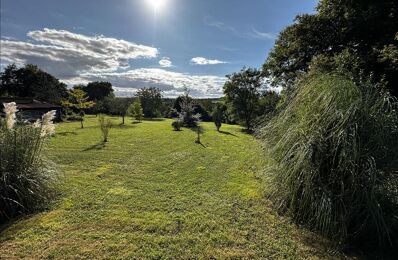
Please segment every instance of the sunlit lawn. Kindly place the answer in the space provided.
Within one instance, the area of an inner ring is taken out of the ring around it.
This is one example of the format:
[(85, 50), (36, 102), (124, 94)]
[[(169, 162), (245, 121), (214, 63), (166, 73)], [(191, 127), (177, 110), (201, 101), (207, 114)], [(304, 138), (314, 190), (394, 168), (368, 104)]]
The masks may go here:
[(116, 126), (112, 129), (108, 143), (102, 144), (96, 117), (89, 117), (85, 129), (79, 129), (79, 123), (62, 123), (57, 128), (57, 133), (46, 151), (49, 158), (57, 163), (63, 175), (62, 193), (58, 202), (47, 211), (30, 216), (10, 224), (0, 235), (0, 258), (85, 258), (89, 259), (108, 258), (236, 258), (289, 259), (331, 258), (329, 250), (316, 235), (295, 226), (288, 220), (277, 215), (267, 200), (263, 198), (260, 179), (261, 169), (267, 162), (254, 138), (241, 132), (241, 127), (228, 125), (222, 127), (223, 133), (218, 133), (212, 123), (202, 123), (206, 131), (202, 137), (203, 146), (194, 143), (196, 133), (185, 128), (180, 132), (172, 131), (170, 120), (150, 121), (134, 124), (128, 119), (125, 126), (119, 127), (120, 118), (113, 118)]

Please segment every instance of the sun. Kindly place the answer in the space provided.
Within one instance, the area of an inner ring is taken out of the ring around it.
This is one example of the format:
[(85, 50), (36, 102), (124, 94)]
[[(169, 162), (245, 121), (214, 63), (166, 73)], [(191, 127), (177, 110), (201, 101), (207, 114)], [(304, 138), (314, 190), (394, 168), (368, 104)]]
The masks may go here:
[(163, 8), (165, 5), (167, 1), (168, 0), (145, 0), (149, 3), (148, 4), (152, 6), (156, 11), (159, 10), (163, 9)]

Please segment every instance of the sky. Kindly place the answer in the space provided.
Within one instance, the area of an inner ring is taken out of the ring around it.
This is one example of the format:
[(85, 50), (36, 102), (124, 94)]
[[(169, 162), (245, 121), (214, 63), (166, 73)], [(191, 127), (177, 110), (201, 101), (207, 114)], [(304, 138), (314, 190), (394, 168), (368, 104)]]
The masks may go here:
[(184, 88), (188, 88), (193, 96), (200, 98), (222, 96), (222, 87), (228, 74), (239, 71), (243, 66), (260, 68), (273, 46), (278, 33), (285, 27), (293, 22), (296, 15), (314, 12), (317, 1), (311, 0), (136, 0), (0, 0), (0, 65), (2, 70), (7, 64), (14, 63), (20, 66), (27, 63), (35, 64), (45, 71), (53, 75), (70, 86), (91, 81), (106, 81), (111, 82), (117, 96), (132, 96), (139, 87), (159, 87), (165, 97), (175, 97), (182, 93)]

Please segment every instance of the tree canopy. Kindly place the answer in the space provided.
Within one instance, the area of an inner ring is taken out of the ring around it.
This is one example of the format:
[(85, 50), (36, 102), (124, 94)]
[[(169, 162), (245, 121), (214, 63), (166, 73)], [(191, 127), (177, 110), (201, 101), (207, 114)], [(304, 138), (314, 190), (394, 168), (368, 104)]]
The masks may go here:
[(231, 75), (227, 75), (228, 79), (224, 86), (224, 92), (226, 99), (227, 104), (231, 106), (233, 113), (237, 116), (240, 121), (244, 123), (248, 130), (251, 130), (253, 126), (253, 122), (257, 115), (258, 103), (260, 95), (260, 89), (262, 85), (261, 74), (259, 70), (252, 68), (243, 68), (240, 72), (234, 73)]
[(152, 118), (154, 118), (160, 115), (160, 110), (162, 106), (162, 93), (160, 89), (154, 87), (150, 87), (148, 88), (143, 88), (139, 89), (136, 95), (139, 99), (141, 103), (145, 117)]
[(63, 98), (67, 97), (67, 86), (51, 75), (43, 71), (38, 67), (36, 65), (28, 64), (23, 67), (19, 68), (14, 64), (9, 64), (0, 75), (0, 96), (30, 97), (56, 104), (60, 104)]
[(373, 74), (377, 81), (384, 77), (387, 82), (387, 86), (396, 97), (398, 93), (398, 75), (396, 59), (391, 59), (396, 49), (397, 43), (395, 36), (398, 31), (398, 2), (393, 0), (384, 0), (374, 1), (368, 0), (358, 1), (352, 0), (348, 1), (338, 0), (321, 0), (318, 5), (316, 14), (308, 14), (297, 16), (294, 23), (286, 28), (280, 33), (275, 45), (263, 67), (264, 75), (271, 79), (272, 84), (281, 86), (290, 89), (299, 74), (308, 71), (312, 58), (322, 54), (332, 58), (345, 50), (357, 56), (359, 69), (366, 74)]

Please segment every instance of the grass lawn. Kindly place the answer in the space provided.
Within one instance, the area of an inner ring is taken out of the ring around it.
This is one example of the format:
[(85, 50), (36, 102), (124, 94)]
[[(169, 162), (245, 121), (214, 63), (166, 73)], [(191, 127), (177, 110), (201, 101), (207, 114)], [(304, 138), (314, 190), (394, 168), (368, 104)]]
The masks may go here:
[[(194, 143), (196, 133), (185, 128), (180, 132), (172, 131), (170, 120), (148, 121), (133, 125), (128, 119), (125, 126), (116, 126), (111, 130), (108, 144), (101, 143), (101, 137), (96, 117), (87, 117), (84, 130), (79, 128), (79, 122), (59, 124), (57, 128), (57, 134), (51, 141), (45, 152), (51, 160), (57, 163), (63, 175), (60, 199), (47, 211), (35, 214), (16, 221), (3, 228), (0, 234), (0, 258), (83, 258), (87, 259), (110, 258), (153, 258), (158, 259), (219, 258), (306, 259), (328, 259), (333, 257), (327, 244), (315, 234), (295, 226), (288, 219), (278, 216), (262, 194), (261, 169), (267, 162), (256, 141), (252, 136), (244, 134), (239, 126), (225, 125), (221, 128), (225, 133), (218, 133), (212, 123), (202, 123), (205, 130), (202, 140), (203, 146)], [(120, 118), (113, 118), (115, 124), (120, 122)]]

